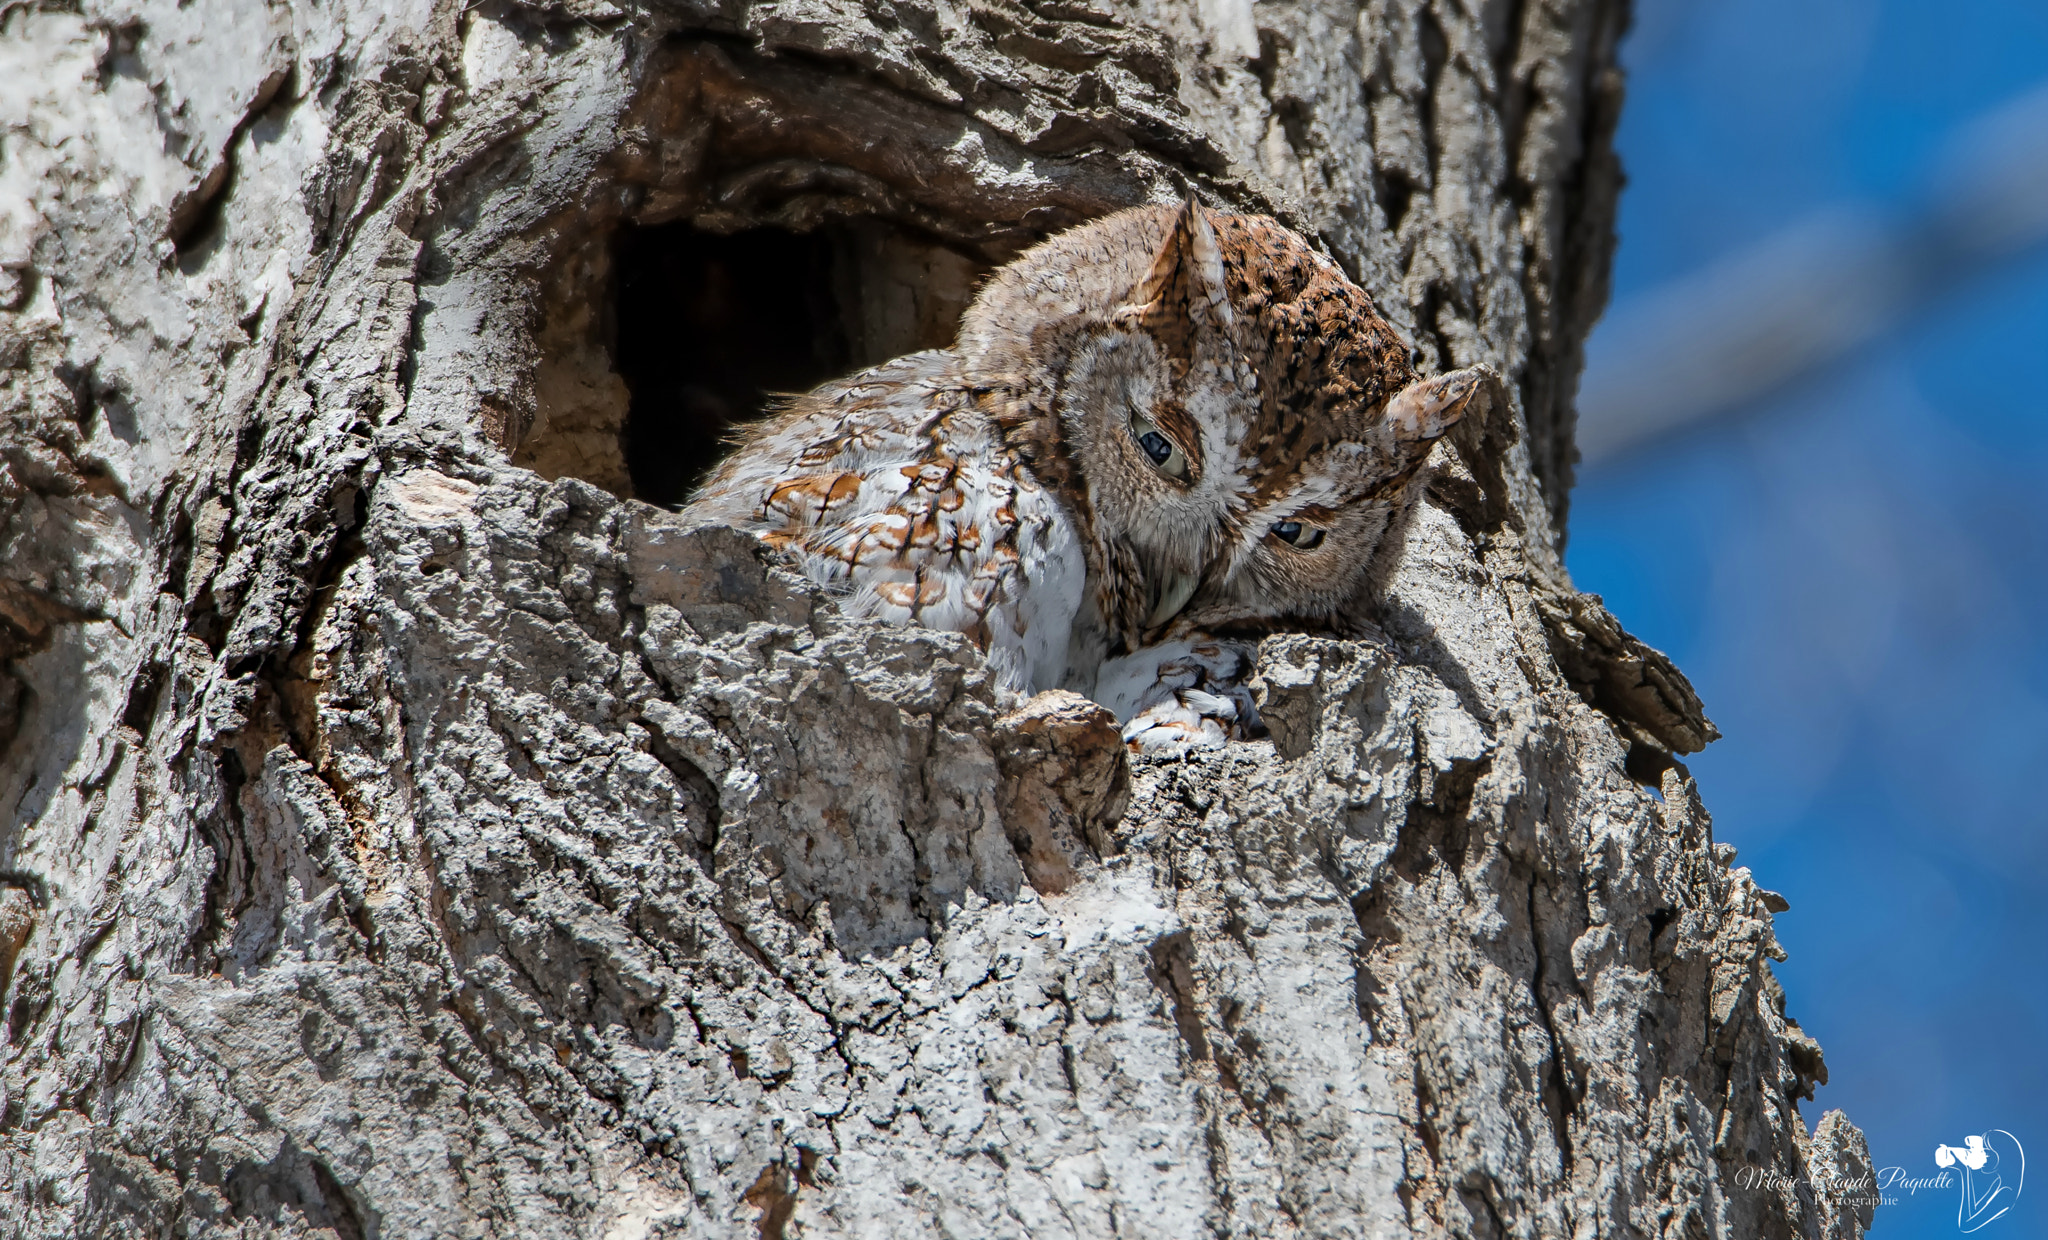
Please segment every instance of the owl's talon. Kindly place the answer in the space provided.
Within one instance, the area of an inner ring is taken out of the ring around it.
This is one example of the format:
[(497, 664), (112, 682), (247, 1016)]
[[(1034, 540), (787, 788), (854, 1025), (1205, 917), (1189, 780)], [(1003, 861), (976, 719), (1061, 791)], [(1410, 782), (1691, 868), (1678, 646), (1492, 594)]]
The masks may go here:
[(1229, 741), (1223, 730), (1212, 720), (1205, 719), (1191, 725), (1178, 721), (1144, 726), (1133, 731), (1127, 727), (1125, 744), (1132, 754), (1145, 757), (1162, 758), (1175, 758), (1224, 748)]

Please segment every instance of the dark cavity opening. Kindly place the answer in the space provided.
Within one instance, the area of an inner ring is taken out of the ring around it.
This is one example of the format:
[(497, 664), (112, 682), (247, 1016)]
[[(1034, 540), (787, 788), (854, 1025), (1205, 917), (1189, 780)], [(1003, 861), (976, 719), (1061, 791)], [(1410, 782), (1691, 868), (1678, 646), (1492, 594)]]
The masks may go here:
[(630, 392), (622, 445), (634, 496), (657, 505), (680, 505), (728, 448), (733, 430), (769, 410), (776, 399), (905, 353), (949, 345), (986, 264), (909, 230), (872, 219), (833, 222), (805, 234), (764, 227), (721, 236), (681, 223), (623, 227), (615, 243), (616, 331), (614, 366)]
[(762, 413), (773, 393), (801, 392), (846, 370), (852, 360), (834, 279), (834, 248), (824, 232), (800, 235), (763, 228), (721, 237), (680, 224), (624, 228), (618, 243), (618, 371), (631, 392), (625, 431), (625, 458), (636, 496), (656, 504), (678, 504), (717, 458), (733, 427)]

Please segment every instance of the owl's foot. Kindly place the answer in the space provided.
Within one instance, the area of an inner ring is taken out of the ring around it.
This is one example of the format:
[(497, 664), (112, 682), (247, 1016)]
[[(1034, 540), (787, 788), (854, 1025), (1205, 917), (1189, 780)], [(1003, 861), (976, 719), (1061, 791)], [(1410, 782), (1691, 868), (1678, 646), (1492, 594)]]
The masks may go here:
[(1098, 679), (1097, 697), (1123, 720), (1122, 737), (1132, 753), (1145, 756), (1174, 757), (1221, 748), (1231, 740), (1251, 739), (1264, 734), (1248, 682), (1253, 665), (1250, 649), (1226, 640), (1171, 641), (1108, 662)]
[(1194, 689), (1186, 689), (1132, 717), (1122, 728), (1123, 741), (1134, 754), (1156, 757), (1180, 757), (1196, 751), (1224, 748), (1238, 720), (1237, 706), (1228, 698)]

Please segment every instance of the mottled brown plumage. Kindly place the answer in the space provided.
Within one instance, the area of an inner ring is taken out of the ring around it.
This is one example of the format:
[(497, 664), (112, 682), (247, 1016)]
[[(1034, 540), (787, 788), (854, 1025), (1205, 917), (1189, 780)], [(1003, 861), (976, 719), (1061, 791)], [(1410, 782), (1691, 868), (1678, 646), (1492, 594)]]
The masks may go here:
[(1003, 680), (1019, 689), (1074, 687), (1138, 713), (1169, 714), (1208, 739), (1243, 724), (1249, 700), (1228, 691), (1244, 660), (1210, 641), (1211, 635), (1321, 620), (1347, 601), (1434, 440), (1455, 421), (1490, 374), (1481, 367), (1417, 382), (1405, 345), (1338, 267), (1272, 219), (1214, 213), (1194, 204), (1127, 210), (1051, 239), (996, 273), (966, 315), (955, 350), (914, 355), (810, 393), (758, 427), (691, 504), (693, 514), (752, 529), (793, 553), (815, 578), (845, 590), (853, 612), (963, 631), (983, 646)]
[[(1405, 344), (1339, 268), (1273, 219), (1212, 213), (1192, 205), (1129, 210), (1054, 238), (1000, 271), (967, 314), (958, 348), (966, 372), (979, 381), (1012, 387), (1020, 396), (1003, 417), (1034, 472), (1088, 519), (1084, 524), (1105, 656), (1195, 630), (1321, 618), (1345, 601), (1432, 441), (1453, 423), (1491, 373), (1477, 367), (1418, 384)], [(1186, 486), (1160, 481), (1128, 452), (1099, 451), (1092, 471), (1082, 459), (1122, 429), (1118, 418), (1064, 416), (1059, 396), (1079, 357), (1102, 353), (1119, 326), (1155, 340), (1164, 363), (1149, 418), (1189, 459)], [(1188, 575), (1198, 584), (1166, 623), (1152, 623), (1163, 582)], [(1309, 549), (1271, 537), (1271, 527), (1292, 517), (1320, 532), (1321, 543)], [(1206, 490), (1211, 502), (1192, 514), (1184, 501)], [(1207, 446), (1195, 408), (1206, 404), (1211, 423)], [(1102, 520), (1102, 500), (1134, 520)]]

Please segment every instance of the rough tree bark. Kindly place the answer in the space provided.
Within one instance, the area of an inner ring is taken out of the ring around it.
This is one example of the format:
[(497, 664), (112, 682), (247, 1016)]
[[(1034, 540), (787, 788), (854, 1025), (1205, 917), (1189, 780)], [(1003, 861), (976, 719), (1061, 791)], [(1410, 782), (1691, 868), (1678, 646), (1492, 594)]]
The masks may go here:
[[(1809, 1135), (1795, 1109), (1825, 1071), (1771, 976), (1773, 896), (1734, 867), (1675, 759), (1713, 736), (1683, 677), (1568, 584), (1559, 561), (1581, 340), (1606, 296), (1624, 0), (643, 0), (77, 1), (0, 9), (0, 972), (8, 1041), (0, 1097), (0, 1213), (8, 1236), (1857, 1236), (1870, 1216), (1827, 1179), (1868, 1162), (1860, 1134), (1836, 1113)], [(1514, 380), (1517, 403), (1460, 428), (1386, 567), (1376, 645), (1282, 635), (1259, 654), (1272, 739), (1185, 762), (1132, 762), (1127, 813), (1109, 820), (1115, 749), (999, 698), (974, 653), (953, 637), (857, 624), (734, 534), (684, 530), (663, 508), (732, 402), (687, 373), (721, 351), (811, 341), (814, 369), (942, 341), (979, 274), (1064, 224), (1193, 188), (1220, 205), (1275, 213), (1328, 247), (1436, 368), (1486, 361)]]

